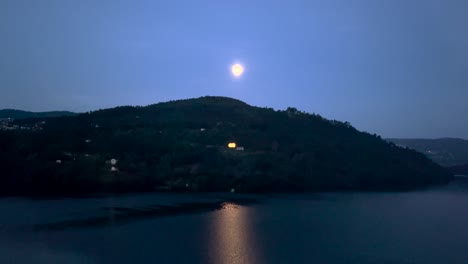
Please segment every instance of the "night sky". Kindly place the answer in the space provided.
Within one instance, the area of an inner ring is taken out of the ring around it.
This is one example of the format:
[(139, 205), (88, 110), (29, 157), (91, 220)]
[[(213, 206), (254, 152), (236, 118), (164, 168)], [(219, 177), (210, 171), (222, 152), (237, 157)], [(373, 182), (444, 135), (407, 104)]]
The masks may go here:
[[(373, 0), (235, 1), (119, 0), (0, 0), (0, 108), (11, 108), (36, 111), (57, 110), (86, 111), (122, 105), (145, 105), (163, 101), (213, 95), (234, 97), (253, 105), (282, 109), (292, 106), (304, 111), (318, 113), (327, 118), (348, 121), (358, 129), (388, 137), (468, 137), (468, 0)], [(240, 78), (234, 78), (229, 69), (235, 63), (243, 64), (245, 71)]]

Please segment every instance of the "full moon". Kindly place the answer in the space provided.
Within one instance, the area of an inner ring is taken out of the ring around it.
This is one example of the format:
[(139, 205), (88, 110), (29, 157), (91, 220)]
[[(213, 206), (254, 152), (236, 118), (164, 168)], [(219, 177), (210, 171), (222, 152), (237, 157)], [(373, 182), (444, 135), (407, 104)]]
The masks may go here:
[(243, 66), (239, 64), (236, 64), (232, 66), (231, 71), (232, 69), (232, 74), (237, 77), (241, 76), (244, 70)]

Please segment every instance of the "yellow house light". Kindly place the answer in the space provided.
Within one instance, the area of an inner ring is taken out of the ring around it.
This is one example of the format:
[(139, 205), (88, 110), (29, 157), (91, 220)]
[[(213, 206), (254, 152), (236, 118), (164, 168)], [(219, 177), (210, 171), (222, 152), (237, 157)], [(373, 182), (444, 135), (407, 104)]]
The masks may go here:
[(230, 149), (236, 148), (236, 143), (230, 142), (232, 143), (228, 143), (228, 148), (232, 148)]

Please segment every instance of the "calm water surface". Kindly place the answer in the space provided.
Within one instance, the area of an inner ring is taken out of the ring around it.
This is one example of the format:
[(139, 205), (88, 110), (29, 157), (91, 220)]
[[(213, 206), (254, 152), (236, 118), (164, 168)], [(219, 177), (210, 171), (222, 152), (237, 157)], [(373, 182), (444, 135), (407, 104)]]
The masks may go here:
[(454, 263), (468, 264), (468, 178), (460, 178), (449, 185), (424, 191), (395, 193), (332, 193), (297, 195), (251, 196), (210, 194), (200, 195), (178, 194), (154, 194), (78, 199), (35, 200), (18, 198), (0, 198), (0, 263), (211, 263), (222, 264), (251, 263)]

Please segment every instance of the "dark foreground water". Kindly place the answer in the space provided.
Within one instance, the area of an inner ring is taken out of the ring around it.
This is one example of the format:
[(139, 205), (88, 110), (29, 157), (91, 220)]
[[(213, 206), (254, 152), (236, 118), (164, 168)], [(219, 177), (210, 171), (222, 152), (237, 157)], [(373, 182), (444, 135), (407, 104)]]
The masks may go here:
[(0, 263), (191, 263), (242, 264), (271, 263), (429, 263), (468, 264), (468, 178), (461, 178), (447, 186), (424, 191), (396, 193), (334, 193), (298, 195), (252, 196), (210, 194), (206, 195), (155, 194), (79, 199), (38, 200), (14, 198), (0, 199)]

